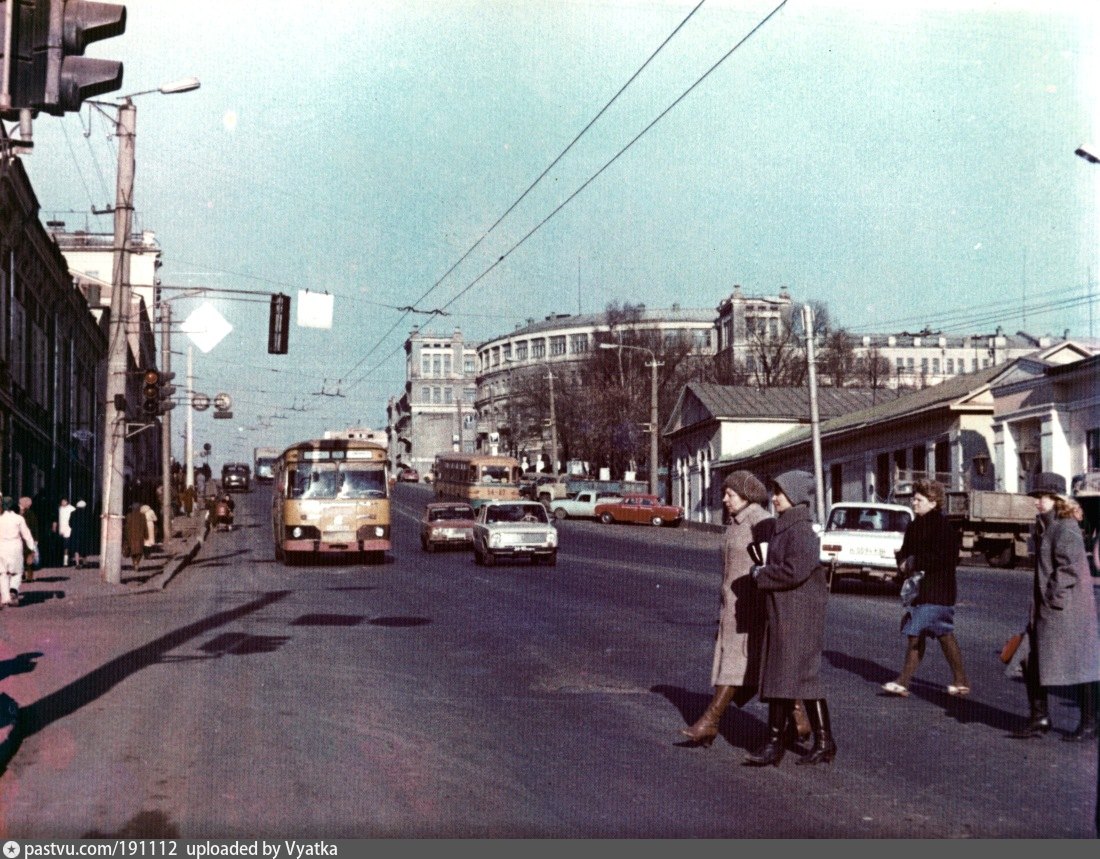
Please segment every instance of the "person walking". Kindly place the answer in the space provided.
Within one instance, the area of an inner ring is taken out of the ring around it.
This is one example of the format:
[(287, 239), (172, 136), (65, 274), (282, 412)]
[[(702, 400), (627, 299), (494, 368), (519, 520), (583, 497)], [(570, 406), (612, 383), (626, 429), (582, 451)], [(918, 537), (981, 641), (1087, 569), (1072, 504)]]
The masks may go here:
[(70, 542), (71, 533), (70, 520), (74, 508), (70, 504), (67, 498), (61, 498), (59, 505), (57, 521), (52, 524), (52, 529), (59, 535), (63, 555), (62, 560), (62, 566), (68, 566), (70, 557)]
[(787, 471), (771, 481), (772, 505), (777, 517), (764, 562), (753, 566), (750, 574), (759, 589), (764, 592), (767, 617), (763, 650), (763, 661), (760, 698), (768, 701), (768, 738), (763, 748), (743, 760), (747, 766), (777, 766), (784, 757), (787, 732), (797, 699), (803, 699), (813, 735), (813, 746), (797, 763), (805, 766), (832, 762), (837, 750), (829, 712), (819, 675), (824, 641), (828, 591), (825, 566), (820, 563), (820, 540), (813, 527), (811, 506), (815, 493), (814, 475), (804, 471)]
[(146, 554), (151, 554), (152, 549), (156, 543), (156, 525), (158, 518), (152, 507), (146, 504), (142, 504), (139, 509), (145, 516), (147, 524), (147, 531), (144, 540), (144, 546), (146, 550)]
[(38, 547), (23, 516), (16, 512), (16, 504), (11, 497), (4, 496), (0, 502), (0, 581), (0, 607), (19, 606), (19, 590), (25, 559), (24, 555), (25, 549), (33, 551), (35, 563), (38, 558)]
[(85, 501), (81, 498), (76, 504), (70, 518), (70, 542), (74, 564), (77, 569), (83, 568), (91, 543), (92, 522), (90, 512)]
[(1039, 738), (1051, 729), (1047, 690), (1051, 686), (1074, 686), (1080, 712), (1079, 723), (1074, 731), (1061, 737), (1064, 741), (1076, 742), (1097, 740), (1097, 685), (1100, 680), (1100, 647), (1097, 642), (1098, 628), (1092, 581), (1082, 534), (1066, 497), (1066, 480), (1057, 473), (1043, 472), (1035, 475), (1029, 493), (1035, 500), (1037, 515), (1032, 534), (1035, 556), (1032, 593), (1026, 642), (1028, 650), (1022, 665), (1030, 713), (1027, 725), (1009, 736), (1019, 739)]
[(723, 480), (723, 505), (729, 517), (721, 548), (722, 570), (718, 624), (711, 675), (714, 694), (707, 708), (695, 723), (679, 732), (698, 745), (709, 747), (717, 735), (720, 718), (741, 690), (744, 703), (754, 694), (759, 675), (760, 648), (764, 623), (764, 603), (749, 577), (752, 562), (748, 552), (753, 527), (770, 516), (762, 507), (767, 503), (767, 491), (764, 485), (748, 471), (734, 471)]
[(123, 543), (123, 552), (131, 559), (133, 571), (138, 571), (144, 557), (148, 526), (146, 517), (142, 510), (142, 505), (137, 502), (133, 502), (124, 520)]
[(948, 695), (965, 696), (971, 692), (960, 648), (954, 633), (954, 615), (957, 592), (956, 572), (960, 548), (958, 534), (941, 512), (945, 497), (945, 485), (935, 480), (921, 479), (914, 482), (911, 503), (915, 516), (906, 529), (900, 549), (895, 553), (901, 571), (907, 575), (923, 570), (918, 594), (904, 614), (900, 632), (908, 637), (902, 669), (896, 679), (881, 686), (890, 695), (908, 698), (910, 682), (924, 656), (927, 638), (936, 638), (952, 673), (952, 682), (947, 687)]
[(25, 554), (23, 581), (29, 582), (33, 581), (36, 563), (34, 559), (38, 552), (37, 547), (41, 537), (37, 515), (33, 508), (33, 499), (27, 496), (23, 496), (18, 499), (18, 512), (25, 520), (36, 546), (35, 550), (28, 549)]

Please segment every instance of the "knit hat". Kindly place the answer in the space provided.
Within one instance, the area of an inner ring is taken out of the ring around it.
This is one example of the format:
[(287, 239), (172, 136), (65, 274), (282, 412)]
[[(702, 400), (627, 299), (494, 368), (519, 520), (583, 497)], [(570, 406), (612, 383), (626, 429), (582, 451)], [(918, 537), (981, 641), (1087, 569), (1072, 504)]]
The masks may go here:
[(3, 496), (2, 501), (2, 507), (3, 511), (15, 511), (15, 504), (13, 498), (9, 496)]
[(1035, 497), (1045, 495), (1066, 496), (1066, 480), (1062, 475), (1051, 472), (1041, 472), (1032, 476), (1028, 495)]
[(768, 496), (765, 486), (751, 472), (744, 470), (738, 470), (729, 474), (723, 481), (723, 489), (730, 489), (749, 502), (763, 506), (767, 504)]
[(816, 494), (814, 476), (808, 472), (795, 470), (786, 472), (773, 479), (772, 481), (794, 506), (801, 504), (812, 506)]

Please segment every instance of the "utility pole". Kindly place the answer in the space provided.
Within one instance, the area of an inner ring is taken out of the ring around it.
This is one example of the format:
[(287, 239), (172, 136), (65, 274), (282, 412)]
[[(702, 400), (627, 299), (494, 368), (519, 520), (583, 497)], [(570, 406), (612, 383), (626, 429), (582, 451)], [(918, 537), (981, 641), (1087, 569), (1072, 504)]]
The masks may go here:
[(193, 416), (194, 409), (193, 346), (188, 343), (187, 358), (187, 386), (184, 402), (186, 406), (185, 431), (185, 487), (190, 488), (194, 487)]
[(823, 470), (817, 390), (816, 369), (813, 328), (814, 318), (812, 307), (807, 304), (802, 306), (802, 315), (806, 338), (809, 397), (811, 417), (812, 444), (817, 513), (817, 521), (823, 525), (825, 520)]
[[(172, 534), (172, 507), (171, 492), (172, 486), (171, 463), (171, 451), (172, 445), (170, 411), (161, 412), (161, 469), (162, 487), (161, 514), (163, 541), (165, 548)], [(169, 303), (162, 300), (160, 304), (161, 338), (161, 368), (168, 385), (172, 380), (171, 365), (170, 334), (171, 307)], [(161, 407), (172, 406), (171, 401), (160, 399)]]
[(558, 456), (554, 394), (554, 377), (552, 371), (548, 370), (549, 390), (550, 433), (551, 435), (551, 473), (556, 477), (559, 472), (557, 464)]
[(127, 422), (128, 321), (131, 309), (129, 278), (129, 244), (132, 222), (135, 161), (134, 152), (136, 108), (128, 97), (118, 108), (117, 134), (119, 145), (113, 244), (114, 258), (112, 285), (110, 331), (107, 368), (104, 446), (103, 524), (100, 556), (102, 574), (105, 581), (112, 584), (121, 584), (125, 450)]
[(650, 494), (659, 495), (658, 464), (659, 453), (658, 448), (658, 363), (654, 354), (650, 363), (651, 371), (650, 426), (649, 474)]

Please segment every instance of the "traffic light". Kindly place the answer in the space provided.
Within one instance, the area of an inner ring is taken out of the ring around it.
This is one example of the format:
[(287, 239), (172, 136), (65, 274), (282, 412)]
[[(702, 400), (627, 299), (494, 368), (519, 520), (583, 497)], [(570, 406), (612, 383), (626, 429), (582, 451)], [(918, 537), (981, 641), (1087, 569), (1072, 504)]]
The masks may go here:
[(83, 57), (87, 44), (123, 34), (126, 22), (126, 7), (122, 5), (74, 0), (6, 0), (0, 6), (14, 2), (10, 88), (13, 112), (22, 108), (45, 111), (58, 116), (78, 110), (85, 99), (119, 89), (122, 84), (123, 65), (117, 61)]
[(176, 404), (172, 399), (176, 392), (176, 387), (170, 383), (175, 376), (175, 372), (159, 372), (159, 389), (158, 414), (162, 414), (174, 408)]
[(143, 371), (142, 384), (142, 412), (148, 416), (154, 416), (159, 413), (160, 401), (160, 371), (151, 368)]
[(288, 354), (288, 334), (290, 307), (290, 296), (281, 293), (272, 295), (270, 304), (268, 354)]

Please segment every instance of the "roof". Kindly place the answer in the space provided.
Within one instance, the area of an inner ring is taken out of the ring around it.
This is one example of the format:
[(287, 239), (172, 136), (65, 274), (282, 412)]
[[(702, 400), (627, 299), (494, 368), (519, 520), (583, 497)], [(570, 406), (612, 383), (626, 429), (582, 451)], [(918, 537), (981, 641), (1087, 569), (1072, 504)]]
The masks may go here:
[[(508, 333), (484, 341), (481, 345), (511, 338), (546, 331), (582, 327), (598, 327), (608, 325), (608, 312), (585, 314), (552, 314), (542, 321), (531, 321)], [(642, 309), (637, 317), (622, 322), (619, 327), (626, 329), (638, 326), (650, 326), (660, 323), (704, 323), (713, 326), (715, 321), (715, 311), (711, 308), (688, 309), (675, 307), (663, 309)]]
[[(782, 419), (809, 420), (809, 387), (783, 387), (733, 386), (693, 382), (686, 386), (715, 419), (736, 420)], [(842, 388), (819, 388), (817, 397), (819, 415), (831, 417), (865, 408), (878, 399), (893, 395), (883, 390), (873, 391), (866, 389)]]

